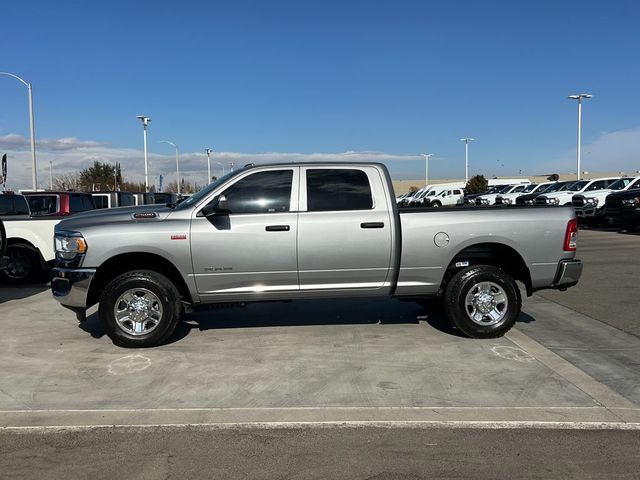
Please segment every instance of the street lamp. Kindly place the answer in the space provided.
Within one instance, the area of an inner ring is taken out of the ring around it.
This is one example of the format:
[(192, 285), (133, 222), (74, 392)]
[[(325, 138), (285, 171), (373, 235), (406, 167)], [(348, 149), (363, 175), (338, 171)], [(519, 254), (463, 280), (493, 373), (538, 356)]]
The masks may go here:
[(581, 127), (582, 119), (581, 121), (582, 113), (582, 106), (581, 108), (582, 99), (588, 99), (593, 98), (591, 94), (580, 93), (582, 94), (571, 95), (567, 98), (574, 100), (578, 100), (578, 116), (577, 139), (577, 180), (580, 180), (581, 156)]
[(468, 181), (468, 155), (469, 149), (468, 151), (469, 146), (469, 142), (476, 140), (474, 138), (470, 138), (466, 137), (468, 138), (462, 138), (459, 140), (465, 142), (465, 185)]
[(210, 156), (212, 152), (213, 154), (213, 150), (210, 148), (206, 148), (205, 151), (207, 156), (208, 166), (208, 177), (207, 184), (211, 183), (211, 175)]
[(30, 137), (32, 160), (32, 187), (34, 191), (37, 190), (37, 180), (36, 163), (35, 140), (34, 115), (33, 112), (32, 84), (27, 82), (18, 76), (14, 74), (6, 72), (0, 72), (0, 75), (10, 76), (16, 79), (26, 86), (28, 90), (29, 117), (30, 129)]
[(174, 147), (175, 148), (176, 162), (177, 184), (177, 192), (179, 196), (181, 192), (180, 189), (180, 176), (179, 172), (178, 151), (178, 146), (174, 142), (163, 140), (164, 141), (160, 141), (160, 143), (166, 143)]
[(49, 161), (50, 167), (49, 175), (50, 185), (50, 190), (53, 190), (52, 173), (52, 168), (53, 160), (51, 160)]
[(135, 116), (142, 121), (144, 133), (143, 134), (144, 161), (145, 173), (145, 191), (147, 192), (149, 191), (148, 172), (148, 168), (147, 145), (147, 129), (148, 125), (151, 121), (151, 118), (142, 115)]
[(425, 186), (428, 185), (428, 163), (430, 158), (434, 156), (434, 154), (421, 154), (425, 159)]

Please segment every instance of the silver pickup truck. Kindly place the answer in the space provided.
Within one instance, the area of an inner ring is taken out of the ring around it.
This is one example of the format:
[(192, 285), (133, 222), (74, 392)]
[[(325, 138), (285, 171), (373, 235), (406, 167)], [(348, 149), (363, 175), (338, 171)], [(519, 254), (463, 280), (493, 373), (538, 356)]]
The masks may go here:
[(76, 311), (81, 321), (88, 307), (99, 302), (99, 318), (114, 344), (126, 347), (146, 347), (161, 344), (172, 334), (183, 314), (194, 308), (223, 303), (366, 296), (393, 296), (419, 300), (441, 296), (451, 323), (471, 338), (499, 337), (512, 327), (522, 308), (518, 280), (528, 294), (543, 288), (565, 289), (578, 283), (583, 264), (575, 259), (577, 224), (573, 208), (521, 207), (505, 208), (397, 209), (391, 180), (385, 165), (366, 163), (320, 163), (250, 166), (229, 173), (180, 204), (164, 206), (151, 205), (81, 213), (60, 222), (55, 229), (56, 265), (52, 272), (52, 294), (61, 304)]

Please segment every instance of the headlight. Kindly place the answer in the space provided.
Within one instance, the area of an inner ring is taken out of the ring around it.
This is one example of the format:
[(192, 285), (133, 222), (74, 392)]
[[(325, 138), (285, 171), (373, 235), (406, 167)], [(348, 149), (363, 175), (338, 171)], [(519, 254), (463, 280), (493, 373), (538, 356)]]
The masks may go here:
[(527, 199), (526, 201), (525, 199), (525, 204), (530, 205), (534, 205), (535, 203), (535, 199)]
[(590, 205), (597, 206), (599, 202), (600, 201), (596, 198), (586, 198), (585, 201), (588, 205)]
[(56, 256), (62, 259), (67, 260), (74, 259), (77, 255), (86, 253), (87, 249), (87, 245), (85, 240), (79, 232), (58, 232), (54, 238)]
[(547, 201), (550, 204), (555, 205), (559, 205), (560, 201), (560, 199), (556, 197), (552, 197), (554, 198), (548, 198)]
[(505, 204), (509, 205), (512, 204), (512, 199), (510, 198), (502, 198), (502, 202)]
[(640, 197), (636, 197), (636, 198), (623, 199), (622, 202), (623, 205), (628, 206), (638, 206), (640, 203)]

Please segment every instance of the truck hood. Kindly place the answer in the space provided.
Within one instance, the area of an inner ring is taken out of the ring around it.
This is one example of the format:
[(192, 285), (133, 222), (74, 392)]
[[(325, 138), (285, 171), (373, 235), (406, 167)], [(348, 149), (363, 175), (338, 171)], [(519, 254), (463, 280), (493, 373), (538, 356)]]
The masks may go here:
[(55, 230), (65, 230), (74, 231), (96, 225), (102, 225), (115, 223), (134, 222), (155, 222), (162, 221), (168, 217), (174, 210), (174, 209), (161, 204), (155, 205), (146, 205), (131, 207), (122, 207), (103, 209), (98, 209), (75, 214), (62, 220), (57, 226)]

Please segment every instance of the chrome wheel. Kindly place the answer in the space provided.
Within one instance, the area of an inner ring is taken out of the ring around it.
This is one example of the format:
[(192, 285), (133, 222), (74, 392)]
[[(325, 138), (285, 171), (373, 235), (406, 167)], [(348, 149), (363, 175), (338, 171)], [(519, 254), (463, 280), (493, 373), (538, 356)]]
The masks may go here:
[(478, 325), (489, 326), (497, 324), (503, 320), (507, 314), (508, 310), (508, 303), (507, 294), (501, 286), (493, 282), (486, 281), (478, 283), (471, 288), (467, 294), (465, 300), (465, 309), (469, 318)]
[(156, 294), (149, 290), (144, 288), (134, 288), (126, 291), (118, 297), (114, 307), (114, 316), (119, 328), (129, 335), (137, 336), (149, 334), (158, 326), (162, 318), (163, 312), (160, 298)]

